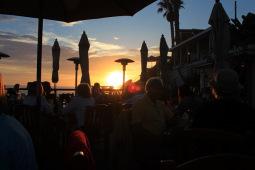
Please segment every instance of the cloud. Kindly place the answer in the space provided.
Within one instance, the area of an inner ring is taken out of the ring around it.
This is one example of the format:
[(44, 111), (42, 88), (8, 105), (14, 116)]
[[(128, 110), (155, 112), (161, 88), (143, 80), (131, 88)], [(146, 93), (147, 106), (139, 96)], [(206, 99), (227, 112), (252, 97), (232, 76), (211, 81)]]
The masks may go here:
[(114, 40), (119, 40), (119, 37), (113, 37)]
[[(4, 32), (0, 32), (0, 50), (10, 55), (11, 57), (4, 60), (0, 63), (1, 72), (4, 76), (6, 83), (11, 84), (20, 83), (25, 85), (29, 81), (34, 81), (36, 78), (36, 69), (37, 43), (30, 43), (32, 40), (36, 42), (36, 38), (31, 35), (19, 35), (12, 33)], [(119, 45), (97, 41), (96, 38), (90, 38), (91, 47), (89, 52), (90, 60), (90, 74), (92, 83), (95, 82), (99, 82), (103, 85), (107, 85), (105, 80), (108, 74), (113, 71), (121, 71), (122, 67), (113, 61), (121, 57), (127, 57), (135, 61), (135, 63), (130, 64), (127, 69), (127, 76), (135, 81), (139, 78), (140, 62), (140, 52), (138, 48), (133, 49), (129, 49)], [(59, 86), (72, 86), (74, 83), (74, 64), (66, 59), (71, 57), (78, 56), (78, 50), (69, 47), (72, 46), (78, 48), (78, 40), (70, 39), (59, 36), (53, 33), (44, 34), (45, 43), (43, 44), (42, 59), (42, 81), (51, 81), (52, 61), (52, 57), (51, 50), (54, 39), (58, 38), (61, 48), (60, 63), (59, 78), (60, 76)], [(80, 68), (79, 70), (79, 76), (81, 76)], [(65, 41), (66, 45), (63, 45)], [(31, 41), (24, 41), (29, 40)]]
[(0, 14), (0, 22), (6, 22), (15, 21), (16, 20), (15, 16), (7, 15)]
[(158, 46), (152, 46), (150, 47), (149, 48), (149, 55), (158, 56), (160, 55), (159, 48)]
[(31, 35), (20, 35), (13, 33), (8, 32), (0, 31), (0, 38), (6, 40), (18, 42), (22, 42), (32, 44), (36, 44), (37, 42), (37, 38)]
[(75, 25), (79, 24), (83, 21), (79, 21), (75, 22), (71, 22), (69, 23), (63, 22), (58, 22), (62, 25), (60, 26), (67, 27), (71, 27)]
[(78, 40), (76, 40), (70, 37), (66, 37), (58, 35), (52, 32), (44, 32), (43, 39), (44, 44), (53, 45), (55, 39), (57, 38), (61, 48), (62, 46), (67, 47), (68, 47), (74, 50), (78, 51)]
[[(90, 37), (89, 36), (90, 46), (89, 53), (93, 55), (90, 56), (95, 57), (97, 57), (101, 55), (106, 55), (107, 53), (111, 53), (114, 51), (122, 50), (125, 48), (123, 47), (115, 44), (102, 42), (96, 40), (98, 39)], [(79, 39), (75, 39), (72, 37), (64, 37), (51, 32), (45, 32), (44, 35), (43, 39), (44, 43), (49, 45), (53, 44), (54, 40), (57, 38), (60, 45), (61, 46), (63, 46), (71, 48), (73, 50), (78, 51), (79, 47), (78, 45), (79, 43)]]
[[(99, 41), (98, 42), (96, 38), (91, 38), (89, 37), (90, 44), (89, 55), (91, 57), (111, 56), (121, 56), (125, 57), (136, 56), (140, 56), (140, 48), (137, 48), (129, 49), (123, 46), (116, 44), (103, 42)], [(53, 45), (55, 39), (57, 38), (59, 42), (61, 49), (64, 48), (69, 49), (72, 51), (78, 52), (79, 48), (78, 46), (79, 40), (80, 39), (75, 39), (72, 37), (67, 37), (61, 36), (51, 32), (44, 32), (43, 39), (43, 44), (50, 47)], [(23, 43), (24, 48), (29, 48), (27, 44), (34, 44), (35, 50), (36, 48), (37, 43), (37, 39), (35, 36), (31, 35), (21, 35), (13, 33), (0, 31), (0, 41), (9, 41)], [(153, 46), (149, 48), (149, 55), (155, 55), (155, 56), (159, 55), (159, 50), (157, 46)], [(4, 48), (5, 45), (6, 47), (6, 43), (2, 43), (0, 44), (5, 44), (0, 46), (0, 48)], [(8, 48), (14, 48), (15, 46), (16, 45), (7, 47)]]

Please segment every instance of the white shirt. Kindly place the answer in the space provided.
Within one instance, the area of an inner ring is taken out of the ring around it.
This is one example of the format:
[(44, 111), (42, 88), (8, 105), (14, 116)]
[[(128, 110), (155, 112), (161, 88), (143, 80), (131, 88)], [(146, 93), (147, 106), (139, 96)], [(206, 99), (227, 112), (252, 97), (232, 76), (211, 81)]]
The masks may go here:
[[(41, 111), (45, 113), (53, 113), (53, 109), (52, 108), (49, 104), (44, 96), (41, 96)], [(29, 95), (25, 97), (23, 101), (24, 106), (25, 105), (32, 106), (36, 106), (37, 104), (37, 96), (31, 96)]]
[(71, 100), (69, 104), (64, 108), (63, 112), (64, 114), (73, 113), (75, 114), (76, 122), (76, 128), (78, 128), (84, 126), (84, 115), (86, 111), (86, 107), (89, 106), (93, 106), (95, 105), (95, 101), (93, 97), (87, 98), (82, 97), (78, 96), (74, 96)]

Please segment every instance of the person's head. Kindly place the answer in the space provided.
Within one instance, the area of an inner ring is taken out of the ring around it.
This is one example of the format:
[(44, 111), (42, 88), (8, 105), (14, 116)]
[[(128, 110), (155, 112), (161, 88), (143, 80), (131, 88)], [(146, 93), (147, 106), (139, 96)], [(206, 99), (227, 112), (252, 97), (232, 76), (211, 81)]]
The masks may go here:
[(51, 87), (50, 82), (46, 81), (45, 81), (43, 82), (42, 83), (42, 84), (45, 94), (50, 94), (51, 90)]
[(231, 69), (221, 69), (216, 76), (214, 81), (212, 83), (212, 93), (215, 98), (240, 98), (241, 86), (239, 82), (239, 80), (238, 73)]
[(16, 92), (20, 91), (19, 90), (20, 84), (15, 84), (14, 87), (13, 87)]
[(148, 79), (145, 86), (145, 90), (146, 94), (148, 94), (152, 100), (155, 100), (162, 99), (162, 97), (164, 89), (162, 80), (158, 77), (153, 77), (149, 79)]
[(43, 89), (42, 84), (37, 82), (38, 81), (33, 81), (35, 82), (31, 82), (28, 86), (28, 95), (34, 96), (37, 95), (38, 91), (40, 93), (38, 94), (43, 94)]
[(85, 98), (91, 97), (91, 89), (89, 84), (87, 83), (82, 83), (78, 85), (77, 90), (77, 95)]
[(96, 84), (95, 82), (93, 87), (96, 88), (100, 88), (100, 84), (96, 82)]

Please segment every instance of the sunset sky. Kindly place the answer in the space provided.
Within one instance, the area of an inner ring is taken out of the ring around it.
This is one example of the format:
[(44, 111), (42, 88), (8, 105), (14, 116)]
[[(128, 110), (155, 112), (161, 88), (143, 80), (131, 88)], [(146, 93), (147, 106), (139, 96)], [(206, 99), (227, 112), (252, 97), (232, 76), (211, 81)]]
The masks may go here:
[[(170, 32), (169, 23), (157, 12), (158, 1), (145, 8), (132, 17), (116, 17), (83, 21), (69, 24), (50, 20), (44, 20), (43, 47), (42, 81), (51, 81), (51, 73), (52, 61), (51, 48), (56, 37), (58, 39), (61, 49), (59, 77), (59, 86), (73, 86), (74, 82), (74, 64), (66, 60), (68, 58), (78, 56), (78, 45), (82, 32), (85, 31), (90, 41), (91, 46), (89, 51), (90, 61), (90, 76), (92, 83), (99, 82), (103, 85), (109, 85), (109, 79), (107, 82), (107, 78), (112, 72), (120, 72), (122, 68), (120, 64), (113, 62), (117, 58), (127, 57), (136, 61), (127, 66), (127, 79), (138, 80), (141, 71), (140, 67), (140, 47), (145, 39), (149, 49), (149, 55), (158, 55), (158, 48), (161, 35), (164, 34), (170, 47)], [(16, 83), (25, 84), (36, 79), (36, 55), (37, 33), (37, 20), (33, 18), (20, 17), (7, 15), (0, 15), (0, 51), (9, 54), (10, 58), (0, 60), (0, 71), (4, 78), (6, 84), (11, 85)], [(180, 24), (181, 28), (208, 28), (208, 19), (215, 0), (184, 0), (184, 4), (185, 8), (180, 11)], [(255, 12), (254, 0), (238, 0), (238, 17), (249, 12)], [(221, 0), (222, 3), (230, 17), (234, 18), (234, 0)]]

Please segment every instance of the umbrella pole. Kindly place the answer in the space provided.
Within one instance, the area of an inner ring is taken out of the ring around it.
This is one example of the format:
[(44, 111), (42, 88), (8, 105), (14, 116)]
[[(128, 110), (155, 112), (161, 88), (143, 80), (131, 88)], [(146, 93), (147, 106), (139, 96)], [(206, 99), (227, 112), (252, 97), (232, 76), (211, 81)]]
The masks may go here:
[(43, 18), (40, 17), (38, 21), (38, 38), (37, 53), (37, 81), (40, 82), (41, 82), (41, 71), (42, 55), (42, 44), (43, 28)]
[(57, 83), (54, 83), (54, 92), (56, 98), (57, 95)]
[(124, 93), (125, 81), (125, 77), (126, 65), (123, 65), (123, 81), (122, 92), (122, 96)]
[(38, 109), (40, 109), (41, 101), (40, 93), (41, 89), (40, 91), (41, 81), (41, 71), (42, 55), (42, 42), (43, 26), (43, 19), (41, 16), (38, 20), (38, 36), (37, 53), (37, 75), (36, 79), (38, 84), (37, 85), (37, 101)]
[(75, 63), (75, 95), (76, 93), (77, 88), (77, 84), (78, 70), (78, 63)]

